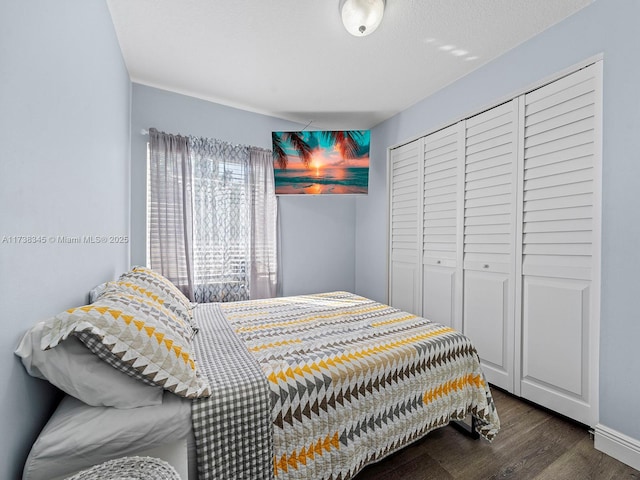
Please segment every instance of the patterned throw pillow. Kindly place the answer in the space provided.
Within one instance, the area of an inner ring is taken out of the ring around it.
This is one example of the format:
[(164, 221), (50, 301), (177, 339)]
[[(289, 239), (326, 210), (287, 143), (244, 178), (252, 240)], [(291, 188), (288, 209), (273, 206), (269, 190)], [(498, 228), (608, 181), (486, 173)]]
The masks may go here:
[(138, 296), (148, 301), (156, 304), (170, 311), (172, 315), (168, 316), (167, 321), (171, 322), (171, 326), (176, 329), (183, 335), (191, 339), (196, 333), (192, 327), (192, 312), (190, 308), (186, 309), (182, 303), (174, 302), (172, 297), (166, 296), (162, 296), (154, 291), (136, 283), (129, 281), (119, 280), (106, 283), (104, 288), (98, 297), (98, 299), (104, 298), (111, 295), (118, 295), (122, 294)]
[(139, 296), (115, 293), (103, 297), (93, 304), (70, 309), (47, 321), (42, 335), (41, 346), (43, 350), (53, 348), (70, 335), (75, 335), (92, 351), (116, 368), (128, 374), (145, 380), (183, 397), (190, 398), (206, 397), (210, 395), (210, 388), (206, 380), (198, 373), (190, 338), (174, 328), (166, 319), (172, 315), (170, 311), (155, 302)]
[(123, 274), (119, 277), (119, 281), (134, 284), (156, 294), (168, 304), (182, 307), (186, 310), (192, 330), (197, 333), (197, 326), (194, 321), (191, 309), (191, 302), (172, 282), (162, 275), (146, 267), (136, 266), (131, 270)]

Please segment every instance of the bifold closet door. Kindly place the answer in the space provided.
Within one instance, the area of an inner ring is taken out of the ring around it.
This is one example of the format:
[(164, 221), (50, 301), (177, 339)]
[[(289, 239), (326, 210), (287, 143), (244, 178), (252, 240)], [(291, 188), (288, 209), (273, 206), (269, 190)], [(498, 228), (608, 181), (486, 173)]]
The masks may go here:
[(463, 153), (463, 122), (461, 122), (424, 137), (423, 184), (423, 250), (422, 315), (430, 320), (456, 328), (461, 329), (461, 274), (459, 253), (461, 252), (461, 236), (459, 236), (461, 216), (459, 193), (462, 189), (463, 175), (463, 166), (461, 160)]
[(596, 375), (597, 324), (594, 319), (598, 309), (594, 281), (599, 282), (599, 187), (600, 90), (601, 64), (595, 64), (547, 85), (524, 96), (524, 161), (522, 193), (522, 337), (521, 396), (592, 426), (595, 413), (593, 402), (597, 395), (595, 381)]
[(420, 234), (422, 227), (422, 167), (423, 141), (420, 139), (392, 150), (390, 154), (390, 193), (390, 253), (389, 276), (389, 304), (397, 308), (416, 314), (421, 315), (421, 250)]
[(464, 332), (475, 343), (488, 381), (510, 392), (514, 392), (514, 311), (515, 289), (515, 254), (516, 220), (518, 103), (516, 99), (470, 118), (465, 121), (464, 240), (463, 318)]
[(602, 63), (598, 62), (519, 97), (398, 148), (390, 151), (390, 217), (389, 304), (463, 331), (475, 344), (488, 382), (593, 427), (597, 421), (601, 208)]

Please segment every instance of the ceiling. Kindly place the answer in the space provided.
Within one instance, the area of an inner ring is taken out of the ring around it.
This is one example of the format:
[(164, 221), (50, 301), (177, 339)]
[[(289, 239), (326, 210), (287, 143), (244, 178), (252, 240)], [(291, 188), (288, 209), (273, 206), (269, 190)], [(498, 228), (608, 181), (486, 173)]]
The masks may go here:
[(365, 37), (352, 37), (342, 26), (337, 0), (107, 0), (122, 52), (132, 81), (242, 109), (307, 124), (311, 121), (311, 128), (346, 129), (368, 129), (419, 101), (588, 5), (593, 0), (386, 0), (385, 17), (377, 31)]

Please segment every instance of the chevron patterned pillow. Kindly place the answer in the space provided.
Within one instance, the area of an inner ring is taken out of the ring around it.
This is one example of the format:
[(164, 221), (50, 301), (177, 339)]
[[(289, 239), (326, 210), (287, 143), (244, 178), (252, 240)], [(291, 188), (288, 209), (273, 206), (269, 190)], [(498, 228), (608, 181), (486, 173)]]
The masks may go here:
[(191, 309), (185, 308), (184, 304), (175, 300), (172, 296), (163, 294), (147, 285), (130, 280), (119, 280), (106, 283), (104, 288), (97, 299), (99, 300), (108, 296), (121, 294), (138, 296), (143, 298), (171, 311), (173, 315), (167, 317), (168, 321), (172, 322), (171, 326), (187, 338), (192, 339), (195, 334)]
[(191, 343), (191, 337), (173, 326), (178, 322), (176, 315), (153, 300), (134, 295), (114, 293), (103, 297), (92, 304), (70, 309), (45, 322), (41, 343), (42, 350), (53, 348), (70, 335), (76, 335), (86, 346), (109, 364), (128, 374), (159, 386), (180, 396), (188, 398), (207, 397), (211, 392), (207, 382), (198, 372)]
[(197, 333), (197, 326), (193, 320), (192, 305), (189, 299), (183, 294), (181, 290), (168, 279), (162, 275), (146, 267), (136, 266), (129, 271), (124, 273), (119, 277), (119, 281), (136, 285), (159, 296), (166, 304), (183, 308), (189, 318), (189, 323), (194, 333)]

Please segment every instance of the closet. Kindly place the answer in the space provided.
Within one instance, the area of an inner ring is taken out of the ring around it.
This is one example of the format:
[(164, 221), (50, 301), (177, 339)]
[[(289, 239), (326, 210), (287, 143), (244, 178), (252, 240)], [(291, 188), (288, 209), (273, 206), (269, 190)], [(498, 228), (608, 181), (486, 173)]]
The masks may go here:
[(390, 207), (389, 304), (463, 331), (476, 345), (488, 382), (593, 427), (597, 420), (597, 395), (600, 269), (601, 97), (602, 62), (597, 62), (485, 111), (389, 151), (389, 203)]

